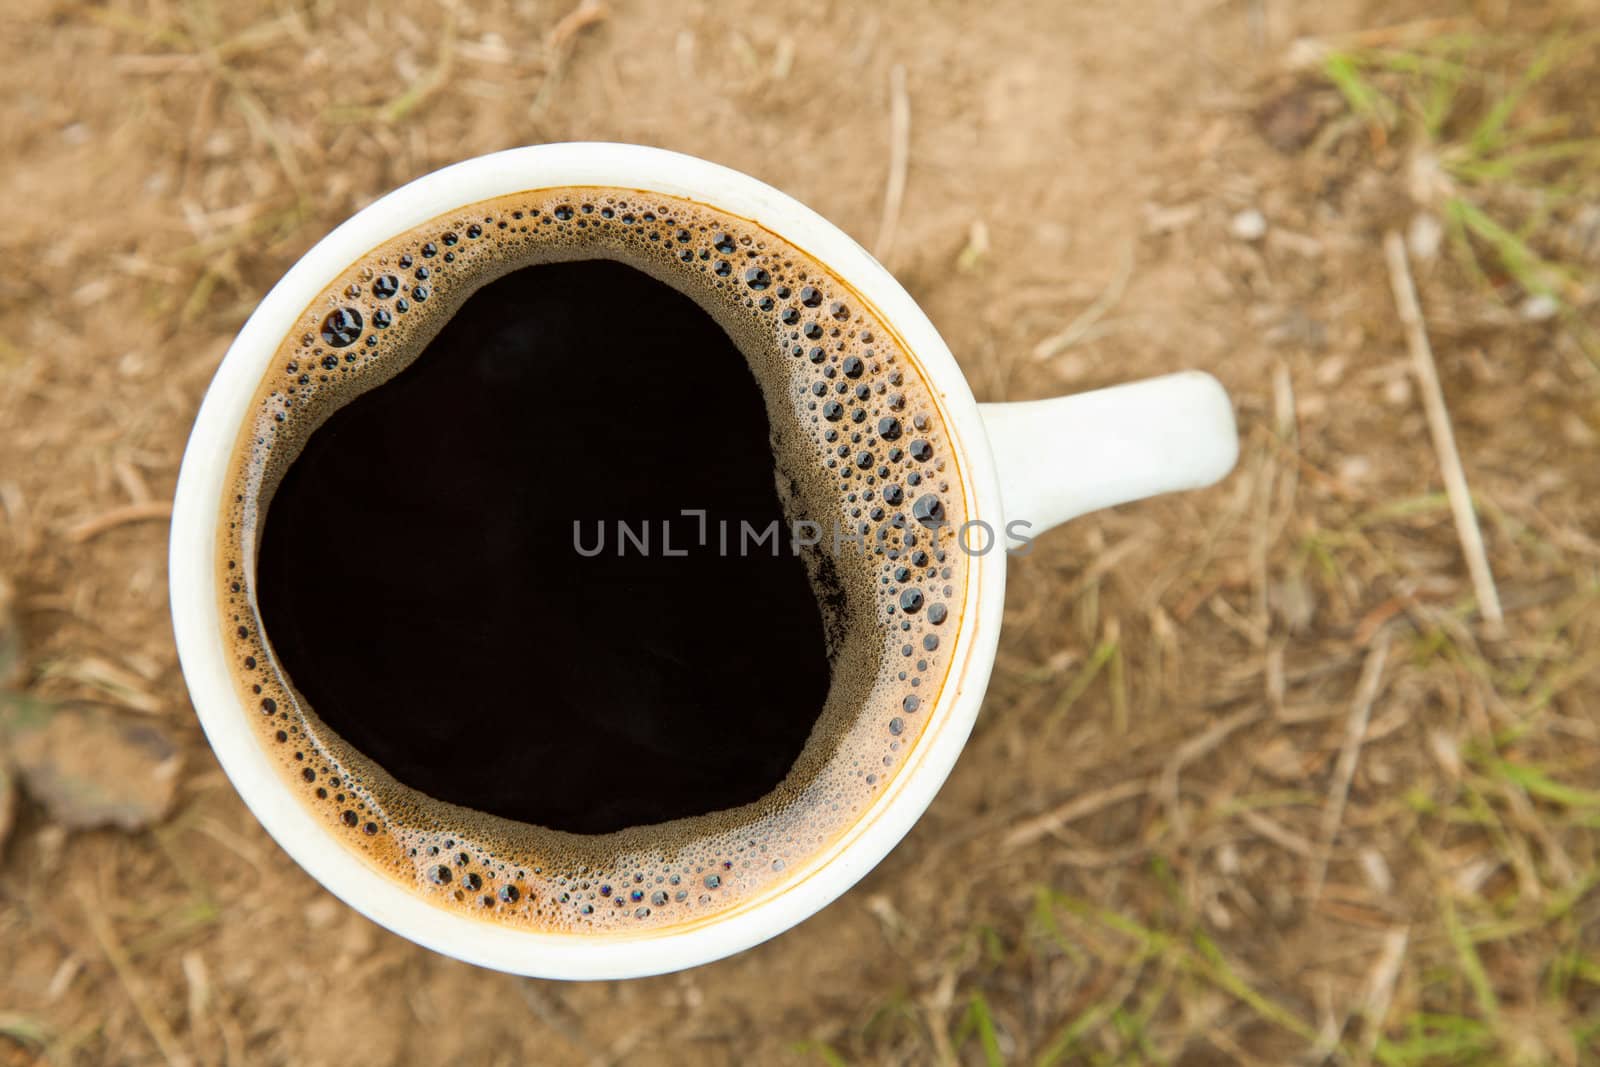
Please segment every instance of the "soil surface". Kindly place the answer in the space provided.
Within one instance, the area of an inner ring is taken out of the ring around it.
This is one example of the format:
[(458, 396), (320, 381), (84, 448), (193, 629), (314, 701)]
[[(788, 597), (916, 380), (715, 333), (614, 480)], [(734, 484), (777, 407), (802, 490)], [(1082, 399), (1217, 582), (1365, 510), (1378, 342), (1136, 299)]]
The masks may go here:
[[(1550, 960), (1595, 953), (1596, 816), (1526, 784), (1498, 793), (1483, 783), (1510, 762), (1588, 790), (1600, 779), (1595, 571), (1600, 554), (1600, 413), (1594, 367), (1556, 321), (1488, 306), (1437, 258), (1414, 262), (1450, 414), (1506, 615), (1505, 637), (1482, 625), (1393, 297), (1380, 238), (1424, 209), (1403, 150), (1352, 126), (1338, 93), (1293, 67), (1295, 41), (1422, 19), (1510, 20), (1507, 6), (1171, 0), (769, 4), (535, 0), (414, 4), (19, 0), (0, 46), (0, 203), (0, 582), (1, 686), (17, 655), (7, 729), (38, 731), (69, 710), (71, 736), (22, 744), (0, 766), (0, 1063), (193, 1064), (1252, 1063), (1354, 1062), (1431, 1011), (1489, 1020), (1491, 1061), (1575, 1063), (1600, 1054), (1576, 1028), (1597, 992), (1578, 977), (1549, 1000)], [(1238, 471), (1218, 488), (1121, 507), (1055, 530), (1012, 567), (1004, 634), (983, 718), (948, 784), (907, 840), (856, 888), (805, 925), (739, 956), (686, 973), (627, 983), (554, 984), (473, 969), (391, 936), (324, 892), (261, 831), (214, 762), (186, 698), (167, 617), (166, 512), (190, 422), (228, 341), (266, 290), (320, 234), (386, 190), (453, 160), (528, 142), (624, 140), (680, 149), (745, 170), (808, 203), (875, 251), (930, 313), (984, 401), (1034, 399), (1193, 366), (1216, 374), (1235, 397), (1243, 445)], [(53, 774), (153, 776), (117, 807), (125, 825), (93, 825), (70, 793), (29, 791), (24, 754), (78, 749), (89, 722), (114, 746), (135, 726), (160, 738)], [(890, 197), (899, 86), (909, 118), (901, 199)], [(1510, 925), (1468, 955), (1452, 932), (1493, 918)]]

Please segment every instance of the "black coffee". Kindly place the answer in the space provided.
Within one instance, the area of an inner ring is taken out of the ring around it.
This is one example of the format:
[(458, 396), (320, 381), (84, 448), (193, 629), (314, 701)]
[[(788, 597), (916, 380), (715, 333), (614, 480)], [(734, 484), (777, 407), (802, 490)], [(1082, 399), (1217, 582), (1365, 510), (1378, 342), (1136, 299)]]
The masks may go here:
[(748, 221), (674, 198), (617, 189), (567, 188), (507, 196), (425, 223), (366, 254), (325, 287), (267, 365), (235, 451), (218, 540), (219, 608), (239, 690), (265, 746), (309, 810), (346, 846), (422, 899), (543, 931), (637, 930), (696, 921), (772, 888), (826, 854), (890, 785), (914, 748), (949, 677), (969, 574), (956, 540), (969, 500), (938, 404), (910, 355), (858, 295), (807, 254)]
[[(828, 696), (829, 671), (820, 612), (802, 561), (788, 549), (719, 553), (713, 524), (725, 520), (763, 530), (783, 527), (765, 406), (747, 362), (722, 327), (686, 295), (619, 261), (594, 260), (527, 266), (485, 286), (467, 300), (416, 360), (387, 384), (350, 402), (311, 437), (273, 496), (259, 555), (259, 606), (279, 661), (323, 721), (401, 782), (433, 798), (557, 830), (595, 834), (721, 810), (755, 801), (778, 786), (797, 758)], [(705, 511), (709, 545), (699, 545), (700, 522), (683, 508)], [(364, 546), (355, 559), (328, 546)]]

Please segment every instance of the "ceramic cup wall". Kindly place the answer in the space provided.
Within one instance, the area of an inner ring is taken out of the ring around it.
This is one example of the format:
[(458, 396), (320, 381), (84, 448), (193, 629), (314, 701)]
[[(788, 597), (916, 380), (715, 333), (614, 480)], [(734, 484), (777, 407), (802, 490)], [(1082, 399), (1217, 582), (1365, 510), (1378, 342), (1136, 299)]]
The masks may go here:
[[(312, 248), (265, 297), (229, 349), (204, 399), (183, 460), (170, 532), (170, 593), (178, 651), (196, 711), (221, 764), (251, 811), (294, 860), (343, 901), (405, 938), (467, 962), (531, 976), (585, 980), (639, 976), (690, 967), (746, 949), (801, 922), (856, 883), (907, 833), (950, 773), (979, 711), (1000, 633), (1007, 564), (1005, 526), (1018, 521), (1030, 537), (1086, 511), (1214, 482), (1231, 470), (1238, 450), (1229, 398), (1213, 377), (1193, 371), (1050, 401), (978, 405), (954, 357), (925, 314), (885, 269), (843, 232), (792, 198), (744, 174), (689, 156), (632, 145), (573, 142), (516, 149), (462, 162), (418, 179), (359, 212)], [(256, 738), (230, 678), (219, 622), (215, 540), (227, 465), (257, 385), (292, 322), (332, 278), (375, 246), (424, 222), (472, 203), (517, 192), (564, 186), (617, 186), (689, 199), (750, 220), (812, 254), (880, 315), (919, 364), (942, 409), (965, 491), (967, 514), (999, 535), (994, 548), (979, 555), (981, 529), (968, 536), (974, 553), (949, 677), (906, 764), (860, 819), (833, 844), (762, 895), (708, 918), (641, 935), (543, 934), (516, 930), (434, 907), (370, 867), (317, 823), (275, 770)]]

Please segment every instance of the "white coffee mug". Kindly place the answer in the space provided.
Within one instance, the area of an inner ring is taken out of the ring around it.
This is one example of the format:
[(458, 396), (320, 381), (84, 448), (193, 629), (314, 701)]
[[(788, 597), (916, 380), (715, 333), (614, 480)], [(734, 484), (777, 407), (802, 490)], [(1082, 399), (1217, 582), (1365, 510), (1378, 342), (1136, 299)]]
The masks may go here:
[(972, 561), (949, 676), (925, 729), (895, 777), (838, 841), (753, 898), (701, 920), (638, 934), (554, 934), (518, 930), (433, 906), (365, 863), (316, 821), (263, 751), (231, 680), (222, 636), (215, 562), (226, 467), (255, 390), (280, 343), (305, 308), (333, 278), (375, 246), (438, 216), (499, 196), (554, 187), (600, 186), (636, 189), (701, 202), (770, 230), (824, 263), (899, 335), (936, 396), (963, 475), (966, 514), (998, 534), (1015, 521), (1028, 537), (1090, 510), (1216, 482), (1234, 466), (1238, 441), (1229, 399), (1215, 378), (1191, 371), (1069, 397), (1022, 403), (978, 405), (951, 353), (923, 311), (885, 269), (846, 234), (794, 199), (742, 173), (686, 155), (619, 143), (566, 143), (515, 149), (466, 161), (424, 176), (376, 201), (334, 230), (294, 265), (254, 311), (225, 356), (202, 404), (183, 459), (171, 525), (170, 594), (178, 651), (193, 703), (219, 761), (250, 809), (293, 859), (338, 897), (376, 922), (421, 945), (471, 963), (524, 975), (568, 979), (608, 979), (649, 975), (695, 966), (751, 947), (796, 925), (838, 897), (883, 858), (921, 815), (953, 767), (977, 716), (999, 641), (1007, 563), (1005, 536), (980, 556), (983, 534), (971, 534)]

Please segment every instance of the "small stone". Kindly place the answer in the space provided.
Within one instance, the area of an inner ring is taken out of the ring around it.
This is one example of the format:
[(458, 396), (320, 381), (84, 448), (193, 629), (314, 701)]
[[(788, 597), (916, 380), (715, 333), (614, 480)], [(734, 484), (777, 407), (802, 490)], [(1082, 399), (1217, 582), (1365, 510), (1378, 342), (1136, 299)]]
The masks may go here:
[(1394, 376), (1383, 386), (1382, 393), (1384, 400), (1390, 405), (1396, 407), (1406, 406), (1410, 404), (1412, 395), (1412, 386), (1409, 378), (1402, 376)]
[(165, 818), (175, 799), (182, 756), (174, 742), (155, 725), (98, 709), (65, 708), (31, 700), (23, 715), (0, 722), (13, 766), (27, 795), (44, 807), (54, 822), (65, 829), (75, 830), (114, 826), (133, 832)]
[(1297, 85), (1270, 99), (1258, 109), (1256, 116), (1257, 127), (1264, 139), (1280, 152), (1288, 155), (1298, 153), (1310, 145), (1325, 121), (1327, 113), (1322, 92), (1313, 85)]
[(1348, 455), (1337, 461), (1335, 468), (1336, 476), (1342, 481), (1351, 485), (1357, 485), (1366, 481), (1371, 477), (1373, 470), (1373, 464), (1369, 457), (1361, 455)]
[(1234, 215), (1229, 224), (1230, 233), (1239, 240), (1254, 242), (1264, 238), (1269, 225), (1263, 214), (1257, 210), (1252, 208), (1241, 211)]
[(1575, 412), (1567, 412), (1560, 418), (1560, 427), (1563, 437), (1572, 445), (1579, 448), (1593, 448), (1600, 443), (1600, 433)]
[(1547, 294), (1535, 294), (1524, 300), (1519, 308), (1519, 312), (1523, 319), (1532, 322), (1543, 322), (1552, 318), (1560, 311), (1560, 305), (1556, 299)]
[(1578, 210), (1571, 224), (1558, 233), (1558, 238), (1571, 258), (1591, 264), (1600, 264), (1600, 204), (1587, 204)]
[(1251, 764), (1259, 771), (1275, 781), (1287, 783), (1304, 781), (1307, 771), (1307, 765), (1304, 755), (1286, 738), (1279, 736), (1269, 740), (1251, 750), (1248, 757)]
[(1308, 630), (1316, 612), (1316, 595), (1312, 587), (1300, 573), (1291, 571), (1280, 579), (1268, 584), (1268, 605), (1282, 621), (1290, 633), (1302, 633)]
[(331, 926), (340, 915), (340, 903), (331, 896), (325, 894), (319, 896), (305, 907), (304, 914), (307, 924), (314, 929), (323, 930)]
[(1433, 213), (1424, 211), (1416, 214), (1409, 225), (1407, 233), (1407, 245), (1412, 256), (1419, 261), (1430, 261), (1436, 258), (1441, 246), (1444, 231), (1441, 223)]
[(1359, 861), (1362, 872), (1370, 888), (1379, 896), (1386, 897), (1393, 889), (1393, 877), (1388, 864), (1381, 852), (1369, 846), (1361, 849), (1358, 854)]

